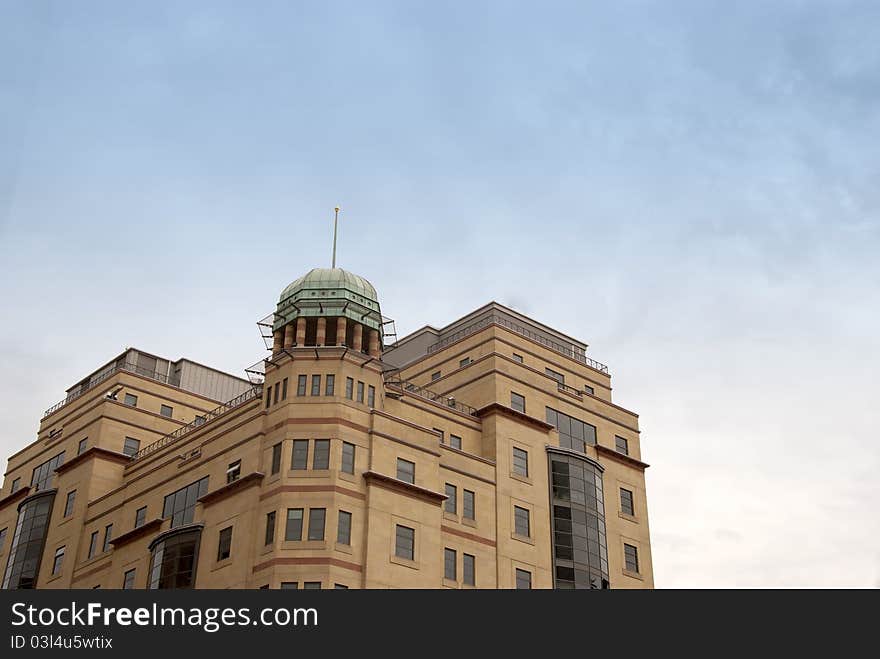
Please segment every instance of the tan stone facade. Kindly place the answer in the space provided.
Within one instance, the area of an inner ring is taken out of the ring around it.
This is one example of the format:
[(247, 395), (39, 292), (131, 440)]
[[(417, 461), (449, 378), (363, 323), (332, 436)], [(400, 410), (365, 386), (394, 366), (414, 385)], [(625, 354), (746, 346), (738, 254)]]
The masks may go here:
[[(212, 413), (222, 401), (138, 369), (116, 368), (43, 418), (36, 441), (11, 457), (0, 496), (0, 530), (7, 529), (0, 552), (5, 587), (74, 588), (170, 587), (192, 583), (199, 588), (323, 587), (374, 588), (484, 588), (563, 587), (564, 575), (577, 574), (571, 584), (617, 588), (652, 588), (653, 580), (644, 475), (637, 415), (613, 403), (610, 376), (603, 366), (585, 358), (578, 342), (560, 350), (566, 337), (498, 305), (491, 305), (441, 330), (426, 328), (380, 351), (378, 330), (356, 325), (358, 350), (341, 345), (353, 322), (318, 320), (315, 345), (304, 345), (309, 331), (303, 318), (275, 331), (272, 356), (265, 361), (265, 382), (254, 388), (241, 382), (242, 392), (228, 407)], [(600, 481), (599, 512), (583, 541), (575, 538), (574, 564), (553, 542), (568, 523), (557, 515), (559, 500), (576, 496), (557, 489), (550, 462), (557, 456), (570, 460), (572, 471)], [(18, 537), (18, 559), (11, 560), (17, 525), (41, 497), (51, 504), (44, 538), (30, 548), (37, 583), (27, 583), (26, 547)], [(565, 448), (547, 408), (580, 421), (595, 438), (580, 451)], [(32, 487), (35, 469), (64, 451), (63, 460), (39, 489)], [(174, 548), (175, 538), (195, 538), (195, 550)], [(208, 482), (174, 499), (174, 493), (205, 478)], [(630, 515), (621, 489), (632, 494)]]

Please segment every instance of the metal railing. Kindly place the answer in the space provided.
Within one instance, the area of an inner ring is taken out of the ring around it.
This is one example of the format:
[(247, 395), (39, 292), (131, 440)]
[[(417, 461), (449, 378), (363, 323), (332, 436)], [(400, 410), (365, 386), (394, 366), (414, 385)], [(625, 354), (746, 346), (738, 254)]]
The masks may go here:
[(118, 372), (123, 371), (134, 373), (167, 384), (169, 380), (168, 376), (160, 373), (154, 370), (141, 368), (134, 364), (127, 362), (116, 364), (97, 376), (90, 379), (86, 386), (73, 393), (46, 410), (41, 418), (45, 418), (67, 404), (77, 399)]
[(477, 321), (430, 346), (426, 352), (430, 354), (479, 331), (491, 325), (498, 325), (532, 340), (558, 353), (562, 354), (602, 373), (608, 374), (609, 370), (607, 365), (585, 356), (562, 344), (552, 341), (541, 335), (521, 325), (514, 323), (503, 317), (493, 314)]
[(452, 396), (446, 395), (442, 395), (404, 380), (392, 380), (386, 381), (386, 385), (398, 388), (403, 392), (410, 393), (471, 416), (477, 416), (477, 409), (472, 407), (458, 401)]
[(174, 442), (195, 429), (205, 425), (228, 412), (241, 406), (254, 399), (262, 399), (263, 385), (257, 385), (236, 397), (201, 416), (197, 416), (194, 420), (141, 449), (131, 457), (132, 462), (137, 460), (157, 451)]
[(584, 392), (575, 388), (565, 384), (557, 381), (557, 386), (559, 391), (562, 391), (571, 395), (581, 398)]

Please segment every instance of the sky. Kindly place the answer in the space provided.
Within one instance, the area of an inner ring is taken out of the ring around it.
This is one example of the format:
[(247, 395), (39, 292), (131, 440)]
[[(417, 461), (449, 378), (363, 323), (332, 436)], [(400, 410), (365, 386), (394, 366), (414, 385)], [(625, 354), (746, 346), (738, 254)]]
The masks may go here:
[(342, 206), (338, 264), (370, 279), (401, 336), (428, 323), (440, 327), (493, 299), (590, 344), (588, 355), (610, 366), (615, 402), (640, 414), (655, 576), (657, 587), (880, 587), (880, 468), (878, 388), (880, 301), (880, 3), (872, 1), (444, 2), (65, 2), (0, 0), (0, 370), (3, 458), (34, 440), (40, 417), (72, 384), (131, 345), (174, 359), (182, 356), (239, 374), (266, 355), (255, 322), (271, 312), (282, 288), (313, 267), (330, 265), (333, 206)]

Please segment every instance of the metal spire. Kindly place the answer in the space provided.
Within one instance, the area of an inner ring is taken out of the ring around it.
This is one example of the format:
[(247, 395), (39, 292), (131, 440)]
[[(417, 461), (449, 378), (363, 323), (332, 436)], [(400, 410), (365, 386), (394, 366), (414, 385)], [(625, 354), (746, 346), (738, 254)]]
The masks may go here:
[(334, 224), (333, 245), (332, 262), (332, 268), (336, 269), (336, 249), (337, 241), (338, 219), (338, 214), (340, 210), (340, 206), (336, 206), (334, 210), (335, 210)]

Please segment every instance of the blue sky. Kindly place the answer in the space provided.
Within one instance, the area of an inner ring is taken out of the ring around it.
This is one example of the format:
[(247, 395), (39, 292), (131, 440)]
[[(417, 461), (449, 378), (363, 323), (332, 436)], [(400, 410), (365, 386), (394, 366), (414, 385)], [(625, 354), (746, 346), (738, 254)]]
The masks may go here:
[(880, 498), (877, 385), (880, 308), (880, 4), (873, 2), (754, 2), (388, 3), (60, 2), (0, 0), (0, 291), (5, 307), (0, 332), (3, 359), (4, 457), (33, 439), (40, 414), (73, 382), (129, 345), (175, 358), (183, 355), (236, 373), (264, 356), (254, 321), (269, 313), (282, 287), (308, 269), (329, 263), (332, 206), (343, 206), (339, 264), (371, 279), (401, 334), (427, 324), (442, 325), (494, 298), (589, 343), (591, 356), (610, 365), (616, 402), (641, 414), (657, 586), (880, 586)]

